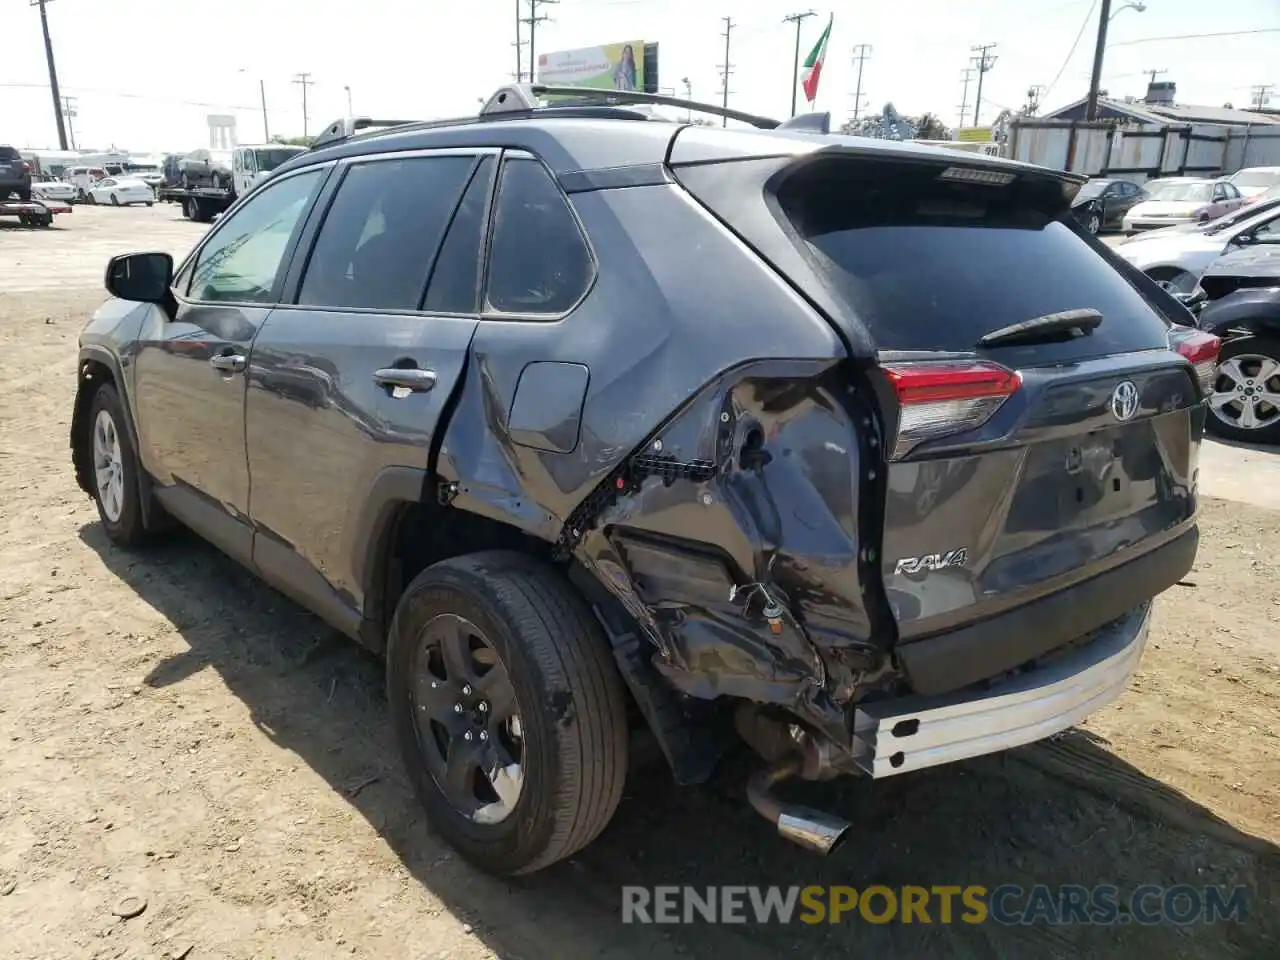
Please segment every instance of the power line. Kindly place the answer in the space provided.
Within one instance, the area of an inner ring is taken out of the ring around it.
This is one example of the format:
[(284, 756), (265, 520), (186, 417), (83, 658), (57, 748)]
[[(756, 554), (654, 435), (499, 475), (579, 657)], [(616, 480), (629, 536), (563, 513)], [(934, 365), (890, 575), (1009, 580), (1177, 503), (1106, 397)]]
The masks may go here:
[(1280, 27), (1265, 28), (1197, 34), (1177, 35), (1143, 38), (1115, 43), (1108, 46), (1115, 47), (1157, 42), (1167, 42), (1189, 40), (1200, 40), (1212, 38), (1244, 36), (1271, 33), (1280, 33)]
[(796, 116), (798, 81), (800, 55), (801, 27), (804, 20), (816, 15), (815, 11), (809, 10), (802, 13), (796, 13), (788, 15), (783, 18), (783, 23), (794, 23), (796, 29), (791, 92), (791, 116)]
[(49, 84), (52, 97), (59, 139), (60, 149), (64, 151), (68, 149), (68, 140), (64, 121), (62, 100), (60, 95), (53, 51), (47, 16), (46, 7), (47, 0), (29, 0), (29, 6), (38, 6), (40, 15), (50, 83)]
[(308, 136), (308, 106), (307, 102), (308, 92), (308, 87), (315, 83), (310, 79), (311, 74), (307, 72), (299, 72), (291, 82), (300, 85), (302, 93), (302, 106), (303, 136)]
[(863, 70), (865, 61), (870, 58), (873, 47), (867, 44), (854, 45), (852, 58), (856, 66), (856, 80), (852, 122), (856, 124), (859, 118), (863, 100), (862, 93)]
[(1033, 117), (1038, 113), (1040, 104), (1045, 88), (1041, 85), (1031, 85), (1027, 91), (1027, 102), (1022, 110), (1026, 116)]
[(974, 68), (965, 68), (961, 71), (962, 89), (962, 102), (959, 108), (960, 113), (958, 127), (963, 128), (967, 112), (969, 87), (973, 76)]
[(1257, 109), (1262, 109), (1266, 107), (1270, 101), (1270, 94), (1276, 85), (1272, 84), (1260, 84), (1251, 87), (1251, 104)]
[(1074, 55), (1097, 5), (1097, 0), (1093, 0), (1090, 7), (1064, 60), (1053, 80), (1045, 90), (1044, 95), (1048, 96), (1057, 84)]
[(537, 76), (536, 71), (537, 66), (536, 51), (536, 28), (538, 23), (550, 21), (550, 17), (537, 13), (540, 6), (557, 3), (559, 0), (528, 0), (529, 8), (529, 16), (522, 20), (528, 26), (529, 64), (529, 77), (531, 82), (536, 80)]
[[(724, 17), (724, 34), (724, 64), (721, 69), (723, 106), (728, 111), (728, 77), (733, 71), (733, 66), (728, 59), (728, 46), (733, 33), (733, 27), (737, 26), (731, 17)], [(728, 116), (721, 116), (721, 127), (728, 127)]]
[(978, 73), (978, 82), (974, 110), (974, 127), (978, 126), (982, 97), (982, 89), (985, 73), (990, 71), (998, 60), (997, 56), (990, 55), (989, 51), (998, 45), (994, 43), (971, 46), (971, 51), (978, 53), (978, 56), (970, 58), (975, 65)]

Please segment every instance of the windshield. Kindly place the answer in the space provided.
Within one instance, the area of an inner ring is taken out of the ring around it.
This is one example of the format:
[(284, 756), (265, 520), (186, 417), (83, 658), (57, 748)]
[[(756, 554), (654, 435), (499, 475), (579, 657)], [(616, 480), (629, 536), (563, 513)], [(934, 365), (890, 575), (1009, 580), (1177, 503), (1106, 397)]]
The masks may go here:
[(1158, 201), (1185, 202), (1208, 202), (1212, 195), (1212, 184), (1200, 182), (1190, 183), (1170, 183), (1154, 187), (1149, 198)]
[(254, 151), (259, 171), (272, 171), (290, 159), (296, 156), (303, 151), (295, 149), (263, 149)]
[(1230, 182), (1239, 187), (1269, 187), (1280, 182), (1280, 171), (1257, 170), (1253, 171), (1246, 171), (1239, 172), (1230, 178)]
[(127, 171), (135, 173), (153, 173), (158, 172), (158, 167), (153, 164), (143, 164), (131, 163), (126, 166)]
[(1101, 180), (1103, 181), (1092, 181), (1088, 182), (1082, 186), (1076, 195), (1076, 200), (1083, 200), (1092, 199), (1102, 194), (1109, 185), (1110, 181)]

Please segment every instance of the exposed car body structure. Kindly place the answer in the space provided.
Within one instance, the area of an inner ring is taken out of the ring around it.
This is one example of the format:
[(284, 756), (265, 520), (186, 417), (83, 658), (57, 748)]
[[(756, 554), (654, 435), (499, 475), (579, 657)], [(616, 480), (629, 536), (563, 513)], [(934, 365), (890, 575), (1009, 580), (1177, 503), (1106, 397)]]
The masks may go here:
[[(1212, 336), (1170, 334), (1184, 308), (1069, 219), (1077, 177), (1022, 164), (911, 145), (825, 135), (826, 123), (737, 132), (651, 119), (625, 103), (695, 104), (654, 95), (518, 86), (497, 92), (477, 119), (356, 132), (367, 123), (341, 121), (237, 203), (178, 269), (160, 253), (115, 258), (108, 269), (109, 301), (85, 329), (71, 447), (78, 476), (115, 540), (132, 544), (171, 514), (387, 660), (389, 701), (407, 768), (434, 823), (466, 856), (497, 873), (528, 872), (569, 855), (603, 830), (622, 791), (628, 710), (654, 733), (679, 783), (703, 782), (720, 756), (726, 718), (769, 763), (749, 786), (750, 801), (793, 841), (827, 852), (850, 824), (772, 799), (768, 787), (787, 776), (893, 775), (1029, 742), (1071, 725), (1121, 693), (1144, 649), (1152, 598), (1185, 575), (1196, 553), (1196, 465), (1205, 412), (1199, 369), (1218, 349)], [(537, 95), (608, 97), (606, 105), (539, 108)]]

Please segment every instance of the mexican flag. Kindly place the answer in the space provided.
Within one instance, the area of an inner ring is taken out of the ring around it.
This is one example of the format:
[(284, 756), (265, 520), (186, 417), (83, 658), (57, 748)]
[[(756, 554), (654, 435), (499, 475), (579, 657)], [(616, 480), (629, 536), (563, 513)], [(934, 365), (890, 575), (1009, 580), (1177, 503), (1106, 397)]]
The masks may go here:
[(803, 89), (807, 100), (810, 104), (815, 100), (828, 45), (833, 19), (833, 14), (827, 26), (804, 62), (804, 71), (802, 77)]

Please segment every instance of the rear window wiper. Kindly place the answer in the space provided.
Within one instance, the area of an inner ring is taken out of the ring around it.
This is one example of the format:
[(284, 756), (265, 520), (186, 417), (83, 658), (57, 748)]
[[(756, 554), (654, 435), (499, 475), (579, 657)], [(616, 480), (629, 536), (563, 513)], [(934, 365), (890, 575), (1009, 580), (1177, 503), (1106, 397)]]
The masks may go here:
[(1049, 342), (1087, 336), (1103, 322), (1103, 315), (1095, 309), (1075, 309), (1048, 314), (997, 329), (986, 334), (979, 339), (975, 346), (980, 348), (1021, 343)]

